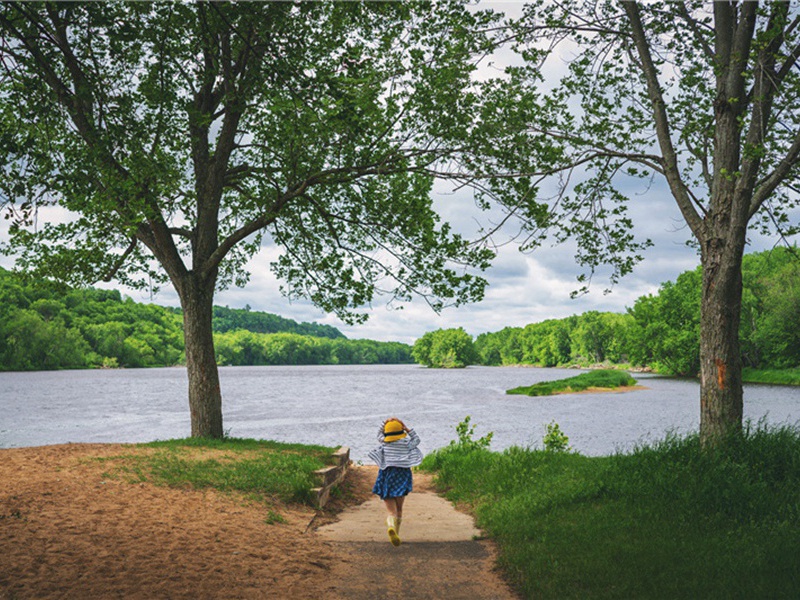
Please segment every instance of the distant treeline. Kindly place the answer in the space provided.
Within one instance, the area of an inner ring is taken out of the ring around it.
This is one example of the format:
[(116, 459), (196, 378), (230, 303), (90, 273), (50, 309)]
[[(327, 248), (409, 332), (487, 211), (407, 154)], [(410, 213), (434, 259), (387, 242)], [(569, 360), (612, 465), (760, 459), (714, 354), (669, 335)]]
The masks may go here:
[[(559, 366), (600, 364), (626, 364), (649, 367), (664, 374), (695, 375), (699, 372), (699, 355), (701, 272), (699, 268), (680, 274), (676, 281), (663, 284), (657, 294), (640, 297), (625, 314), (592, 311), (561, 319), (552, 319), (520, 327), (509, 327), (497, 332), (480, 334), (471, 345), (464, 340), (469, 337), (462, 329), (429, 332), (414, 344), (414, 355), (417, 362), (431, 366), (462, 366), (466, 364)], [(743, 264), (743, 310), (739, 335), (744, 366), (761, 369), (786, 369), (800, 366), (800, 263), (796, 249), (777, 248), (772, 250), (745, 256)]]
[(334, 326), (303, 322), (301, 323), (271, 313), (252, 311), (248, 305), (243, 309), (232, 309), (227, 307), (213, 306), (213, 331), (220, 333), (225, 333), (240, 330), (244, 330), (255, 333), (291, 333), (308, 336), (336, 339), (346, 339), (344, 335)]
[[(142, 367), (179, 365), (185, 362), (181, 313), (179, 309), (135, 302), (116, 291), (71, 288), (49, 281), (34, 282), (0, 267), (0, 370), (38, 370), (95, 367)], [(412, 362), (409, 345), (348, 339), (334, 327), (312, 323), (300, 323), (271, 314), (241, 309), (214, 307), (215, 343), (219, 364), (359, 364)]]
[(322, 364), (386, 364), (413, 363), (410, 345), (397, 342), (380, 342), (369, 340), (350, 340), (343, 337), (335, 339), (290, 333), (261, 334), (243, 330), (214, 334), (217, 362), (221, 365), (299, 365)]

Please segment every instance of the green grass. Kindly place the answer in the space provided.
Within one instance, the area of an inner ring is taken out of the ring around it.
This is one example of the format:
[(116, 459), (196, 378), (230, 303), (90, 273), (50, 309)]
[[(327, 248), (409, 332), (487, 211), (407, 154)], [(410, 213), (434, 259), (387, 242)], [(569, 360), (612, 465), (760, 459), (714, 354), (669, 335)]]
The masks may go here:
[(800, 385), (800, 367), (796, 368), (775, 370), (746, 368), (743, 369), (743, 381), (747, 383), (759, 383), (785, 385)]
[(507, 390), (506, 394), (515, 394), (533, 396), (544, 396), (562, 392), (576, 392), (595, 387), (600, 388), (613, 388), (636, 385), (636, 380), (627, 372), (609, 369), (605, 369), (587, 372), (574, 377), (559, 380), (542, 382), (529, 386), (523, 386)]
[(332, 448), (247, 439), (226, 438), (222, 440), (190, 438), (186, 439), (162, 441), (136, 445), (129, 454), (103, 459), (110, 462), (109, 477), (123, 476), (130, 481), (146, 481), (171, 487), (200, 489), (209, 488), (227, 492), (241, 492), (254, 499), (268, 502), (276, 499), (286, 502), (310, 502), (312, 498), (311, 490), (316, 484), (312, 472), (330, 463)]
[(571, 453), (512, 448), (500, 453), (454, 444), (427, 456), (422, 467), (436, 472), (436, 481), (451, 499), (472, 504), (480, 526), (500, 544), (500, 564), (525, 598), (661, 598), (795, 598), (800, 587), (800, 429), (748, 427), (746, 435), (728, 440), (719, 450), (702, 450), (697, 436), (677, 437), (625, 454), (603, 457), (588, 457)]

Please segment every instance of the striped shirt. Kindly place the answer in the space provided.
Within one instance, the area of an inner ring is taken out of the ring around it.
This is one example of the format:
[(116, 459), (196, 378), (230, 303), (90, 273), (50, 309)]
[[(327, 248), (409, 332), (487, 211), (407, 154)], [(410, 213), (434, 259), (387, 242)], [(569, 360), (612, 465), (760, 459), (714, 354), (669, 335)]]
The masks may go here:
[(381, 444), (376, 448), (369, 452), (368, 456), (378, 465), (379, 469), (384, 469), (389, 466), (410, 468), (419, 465), (422, 461), (423, 456), (418, 447), (420, 441), (419, 437), (413, 429), (409, 430), (407, 436), (401, 439), (388, 443), (384, 442), (384, 431), (382, 426), (378, 433), (378, 440)]

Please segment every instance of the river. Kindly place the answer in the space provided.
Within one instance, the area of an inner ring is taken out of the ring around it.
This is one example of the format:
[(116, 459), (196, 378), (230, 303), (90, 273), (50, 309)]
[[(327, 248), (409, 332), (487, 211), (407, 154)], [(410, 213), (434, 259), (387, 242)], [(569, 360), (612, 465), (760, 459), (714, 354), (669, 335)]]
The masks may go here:
[[(456, 437), (455, 425), (469, 414), (479, 436), (494, 431), (492, 448), (498, 450), (514, 445), (541, 445), (545, 424), (555, 420), (568, 437), (574, 450), (587, 455), (602, 455), (630, 448), (639, 443), (662, 439), (668, 430), (680, 433), (696, 430), (699, 423), (699, 386), (697, 381), (634, 375), (646, 389), (621, 393), (589, 393), (535, 398), (504, 394), (508, 388), (576, 375), (575, 370), (499, 367), (473, 367), (457, 370), (426, 369), (415, 365), (378, 365), (370, 366), (308, 366), (224, 367), (220, 369), (225, 433), (233, 436), (350, 447), (352, 459), (366, 461), (366, 454), (374, 445), (377, 428), (386, 416), (401, 417), (420, 434), (424, 452), (443, 446)], [(190, 436), (185, 368), (159, 369), (101, 370), (0, 373), (0, 448), (46, 445), (70, 442), (139, 442)], [(798, 423), (800, 419), (800, 387), (746, 385), (745, 390), (745, 417), (755, 421), (764, 418), (770, 423)]]

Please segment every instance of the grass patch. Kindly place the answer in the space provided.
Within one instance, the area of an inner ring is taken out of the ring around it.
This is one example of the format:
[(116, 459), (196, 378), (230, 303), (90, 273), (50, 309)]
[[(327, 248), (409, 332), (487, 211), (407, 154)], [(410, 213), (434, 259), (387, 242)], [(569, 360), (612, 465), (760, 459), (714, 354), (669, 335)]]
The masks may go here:
[(268, 525), (281, 524), (286, 523), (286, 519), (279, 513), (270, 509), (264, 522)]
[(227, 492), (240, 492), (253, 499), (264, 501), (303, 502), (308, 503), (313, 500), (311, 489), (317, 485), (312, 472), (330, 464), (333, 448), (282, 443), (262, 440), (227, 438), (220, 440), (190, 438), (155, 442), (133, 446), (139, 451), (105, 459), (115, 466), (106, 475), (113, 476), (120, 474), (131, 481), (146, 481), (156, 484), (179, 488), (203, 489), (209, 488)]
[(455, 443), (427, 456), (422, 467), (436, 472), (436, 482), (454, 500), (472, 504), (480, 527), (499, 543), (501, 565), (525, 598), (791, 598), (800, 590), (800, 430), (791, 427), (771, 428), (749, 426), (744, 435), (727, 441), (720, 449), (703, 451), (697, 436), (677, 437), (627, 453), (604, 457), (588, 457), (572, 453), (513, 448), (500, 453)]
[(743, 381), (746, 383), (760, 383), (782, 385), (800, 385), (800, 367), (796, 368), (775, 370), (743, 368)]
[(515, 394), (533, 396), (542, 396), (551, 395), (562, 392), (577, 392), (592, 388), (606, 388), (611, 389), (626, 386), (632, 386), (637, 384), (636, 380), (627, 372), (609, 369), (603, 369), (588, 372), (572, 377), (559, 380), (542, 382), (529, 386), (523, 386), (507, 390), (506, 394)]

